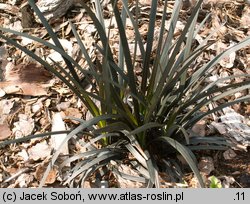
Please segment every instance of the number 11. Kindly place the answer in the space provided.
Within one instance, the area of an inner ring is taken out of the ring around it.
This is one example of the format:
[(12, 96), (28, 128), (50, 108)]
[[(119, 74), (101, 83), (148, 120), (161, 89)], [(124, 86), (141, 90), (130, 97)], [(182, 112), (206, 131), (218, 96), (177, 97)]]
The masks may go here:
[(244, 192), (240, 193), (239, 191), (237, 194), (236, 192), (237, 200), (244, 200), (245, 197)]

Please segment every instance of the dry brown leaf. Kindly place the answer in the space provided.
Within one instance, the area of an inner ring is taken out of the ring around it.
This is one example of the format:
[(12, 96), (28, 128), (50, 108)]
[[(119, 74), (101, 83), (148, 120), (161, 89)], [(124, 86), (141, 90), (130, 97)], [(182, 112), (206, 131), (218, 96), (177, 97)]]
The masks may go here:
[[(143, 6), (147, 6), (145, 5), (150, 6), (152, 1), (152, 0), (139, 0), (139, 3), (143, 5)], [(132, 2), (132, 0), (129, 1)]]
[(229, 176), (222, 176), (224, 177), (220, 178), (222, 180), (222, 184), (223, 188), (230, 188), (230, 187), (234, 182), (235, 184), (235, 179), (233, 177)]
[(248, 6), (245, 10), (244, 8), (243, 14), (241, 18), (241, 24), (244, 28), (248, 28), (250, 31), (249, 27), (250, 23), (250, 10)]
[(26, 65), (24, 64), (20, 64), (16, 66), (12, 67), (12, 69), (5, 73), (5, 80), (8, 81), (13, 81), (31, 83), (45, 83), (51, 79), (52, 75), (45, 69), (41, 66), (33, 63), (31, 63)]
[[(40, 182), (42, 179), (45, 172), (47, 168), (48, 163), (47, 162), (43, 164), (42, 164), (38, 166), (37, 166), (35, 174), (35, 178)], [(51, 169), (46, 179), (45, 184), (53, 184), (56, 180), (58, 172), (57, 168), (54, 165), (53, 169)]]
[[(68, 107), (68, 109), (64, 111), (65, 116), (78, 118), (82, 118), (82, 113), (78, 110), (80, 109), (70, 107), (69, 109)], [(77, 124), (80, 122), (75, 121), (71, 121)]]
[[(233, 75), (238, 76), (236, 75), (241, 75), (246, 74), (244, 72), (237, 68), (238, 69), (234, 68), (233, 71)], [(242, 77), (237, 77), (236, 79), (235, 77), (235, 82), (238, 83), (245, 81), (244, 80), (244, 78)]]
[(14, 104), (14, 100), (12, 99), (8, 100), (5, 99), (1, 100), (0, 101), (0, 124), (2, 124), (6, 123), (7, 120), (10, 115), (11, 117), (10, 111), (11, 113), (11, 109), (12, 109)]
[(20, 159), (24, 161), (28, 161), (29, 160), (29, 156), (26, 150), (27, 149), (23, 149), (21, 152), (17, 153), (17, 155)]
[(245, 114), (246, 112), (246, 114), (250, 114), (250, 105), (247, 105), (246, 108)]
[(5, 124), (0, 124), (0, 141), (3, 140), (4, 140), (10, 137), (12, 133), (12, 132), (9, 127), (8, 124), (4, 123)]
[(28, 116), (24, 114), (19, 114), (18, 117), (19, 117), (19, 121), (15, 122), (14, 124), (14, 128), (12, 130), (15, 135), (16, 140), (18, 138), (22, 138), (20, 137), (26, 136), (31, 134), (35, 126), (34, 123), (34, 119), (33, 119)]
[(24, 173), (20, 175), (15, 182), (16, 186), (17, 185), (17, 183), (20, 188), (25, 188), (29, 187), (29, 185), (32, 181), (33, 183), (34, 178), (35, 177), (31, 174)]
[(82, 188), (91, 188), (91, 183), (89, 181), (85, 181), (83, 184)]
[[(196, 176), (194, 176), (190, 181), (190, 183), (189, 184), (191, 188), (201, 188), (200, 184)], [(203, 179), (203, 181), (206, 181), (207, 180), (205, 176), (202, 174), (201, 175)]]
[(0, 82), (0, 88), (1, 88), (8, 94), (13, 94), (11, 93), (26, 95), (38, 96), (43, 95), (47, 95), (47, 87), (53, 86), (51, 85), (53, 84), (49, 81), (52, 79), (52, 75), (42, 67), (33, 63), (27, 65), (21, 64), (20, 64), (16, 66), (11, 63), (9, 63), (6, 67), (6, 69), (4, 75), (4, 81)]
[[(234, 52), (232, 52), (228, 55), (230, 56), (225, 57), (219, 62), (222, 67), (228, 68), (232, 68), (234, 66), (234, 62), (236, 58), (236, 53)], [(226, 48), (228, 47), (228, 46), (221, 42), (220, 43), (219, 47), (220, 46), (222, 45), (223, 46), (219, 48), (221, 49), (219, 52), (224, 50), (223, 47)], [(231, 42), (229, 47), (233, 47), (232, 46), (236, 44), (232, 42)]]
[[(63, 59), (60, 53), (57, 52), (53, 50), (50, 50), (51, 53), (45, 58), (47, 58), (47, 62), (51, 63), (49, 64), (54, 64), (54, 62), (52, 61), (58, 62), (62, 62), (63, 60)], [(72, 57), (73, 55), (73, 47), (72, 42), (69, 41), (65, 39), (59, 39), (59, 41), (64, 49), (67, 53), (68, 55)], [(50, 43), (54, 44), (53, 40), (49, 40)]]
[[(203, 0), (205, 1), (202, 3), (206, 4), (211, 4), (215, 5), (219, 4), (232, 3), (236, 2), (238, 1), (226, 0)], [(189, 4), (193, 6), (196, 4), (197, 0), (183, 0), (191, 3)], [(242, 1), (241, 3), (243, 3)]]
[(67, 102), (62, 102), (56, 105), (56, 106), (59, 112), (60, 111), (64, 111), (68, 109), (71, 103), (70, 101), (65, 101)]
[(202, 173), (206, 174), (204, 175), (208, 175), (215, 169), (214, 166), (214, 162), (212, 157), (201, 157), (201, 159), (198, 165), (198, 167)]
[(235, 153), (236, 152), (231, 149), (227, 150), (223, 153), (224, 158), (227, 160), (229, 160), (234, 158), (238, 155)]
[(31, 108), (33, 113), (37, 113), (38, 112), (42, 109), (43, 105), (41, 102), (37, 102), (39, 103), (32, 104)]
[(28, 149), (29, 158), (35, 161), (42, 159), (44, 159), (49, 156), (50, 156), (51, 150), (51, 149), (47, 143), (46, 141), (43, 141)]
[(59, 89), (59, 87), (54, 90), (59, 93), (61, 95), (67, 94), (70, 93), (70, 89), (65, 87), (60, 87)]
[(201, 136), (205, 136), (206, 134), (206, 121), (202, 120), (198, 122), (193, 126), (192, 131), (198, 135)]
[(12, 167), (7, 167), (5, 170), (6, 172), (12, 176), (12, 175), (16, 174), (17, 171), (18, 173), (18, 168)]
[(14, 15), (17, 15), (19, 10), (20, 9), (16, 6), (4, 3), (0, 3), (0, 10), (4, 10), (6, 12), (10, 13)]

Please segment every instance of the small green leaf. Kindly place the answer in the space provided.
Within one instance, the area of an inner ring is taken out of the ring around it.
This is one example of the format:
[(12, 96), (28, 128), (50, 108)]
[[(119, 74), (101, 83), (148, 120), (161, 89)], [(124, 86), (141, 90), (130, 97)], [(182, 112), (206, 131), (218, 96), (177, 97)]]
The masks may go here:
[(214, 176), (210, 176), (212, 177), (209, 177), (210, 182), (210, 186), (208, 187), (213, 188), (222, 188), (222, 185), (220, 180)]

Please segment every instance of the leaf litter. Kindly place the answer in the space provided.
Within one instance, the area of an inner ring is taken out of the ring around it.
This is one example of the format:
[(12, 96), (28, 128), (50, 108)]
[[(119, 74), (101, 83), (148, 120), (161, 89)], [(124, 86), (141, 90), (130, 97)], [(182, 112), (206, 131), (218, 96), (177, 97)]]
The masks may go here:
[[(78, 123), (70, 119), (64, 120), (60, 117), (66, 117), (87, 118), (88, 111), (62, 83), (56, 79), (42, 67), (26, 56), (20, 51), (12, 48), (0, 41), (0, 132), (0, 140), (23, 137), (33, 133), (40, 133), (53, 130), (66, 130)], [(214, 175), (221, 180), (224, 187), (250, 187), (250, 167), (249, 153), (250, 139), (250, 103), (241, 103), (223, 111), (219, 118), (207, 118), (201, 121), (192, 129), (193, 133), (204, 136), (218, 132), (229, 139), (235, 146), (234, 150), (226, 151), (215, 155), (210, 152), (200, 152), (203, 156), (199, 158), (200, 171), (205, 173), (204, 178), (208, 183), (210, 176)], [(32, 140), (21, 145), (11, 145), (0, 150), (0, 187), (37, 187), (48, 164), (53, 151), (58, 145), (49, 138)], [(197, 35), (196, 39), (199, 43), (212, 29), (219, 31), (214, 34), (212, 39), (217, 41), (198, 61), (203, 61), (212, 58), (223, 50), (250, 35), (249, 23), (250, 19), (250, 5), (246, 4), (240, 0), (235, 1), (221, 0), (205, 0), (202, 12), (212, 13), (210, 22)], [(82, 67), (86, 67), (85, 61), (81, 56), (75, 39), (72, 34), (66, 16), (75, 21), (80, 35), (90, 54), (93, 61), (96, 57), (93, 42), (99, 40), (95, 38), (96, 30), (82, 9), (77, 6), (77, 1), (65, 1), (69, 3), (60, 17), (53, 16), (49, 11), (47, 17), (58, 34), (69, 55), (76, 59)], [(215, 81), (221, 78), (233, 74), (241, 74), (250, 73), (250, 46), (237, 52), (233, 52), (219, 63), (213, 71), (211, 81)], [(19, 8), (20, 4), (25, 4), (25, 1), (0, 1), (0, 23), (5, 26), (20, 31), (25, 29), (23, 22), (24, 16)], [(61, 57), (48, 48), (25, 38), (18, 38), (21, 44), (28, 46), (41, 56), (58, 62), (62, 61)], [(118, 30), (115, 24), (110, 24), (110, 10), (108, 1), (103, 1), (103, 7), (106, 14), (105, 25), (114, 27), (110, 31), (112, 49), (115, 54), (119, 48), (119, 41)], [(107, 186), (126, 187), (144, 187), (143, 183), (123, 180), (119, 175), (109, 175), (111, 179)], [(185, 20), (195, 1), (185, 1), (180, 19), (177, 23), (178, 31), (174, 34), (177, 38), (185, 24)], [(45, 184), (54, 186), (61, 181), (57, 174), (62, 174), (56, 166), (51, 170)], [(165, 183), (165, 187), (181, 186), (198, 187), (194, 177), (189, 178), (188, 173), (186, 177), (187, 184), (169, 184), (167, 176), (161, 175)], [(37, 22), (39, 26), (28, 29), (26, 32), (45, 38), (46, 34), (45, 29)], [(64, 156), (83, 149), (77, 147), (79, 140), (73, 140), (69, 142), (69, 149), (65, 148)], [(150, 0), (140, 0), (141, 10), (141, 15), (147, 16), (150, 10)], [(134, 52), (134, 31), (128, 25), (127, 34), (131, 52)], [(121, 164), (117, 169), (122, 173), (132, 176), (138, 174), (128, 166)], [(142, 18), (143, 23), (139, 29), (146, 38), (147, 28), (147, 18)], [(250, 94), (249, 92), (236, 93), (229, 101), (244, 95)], [(46, 1), (39, 1), (41, 8), (47, 12)], [(229, 79), (218, 86), (224, 86), (233, 82)], [(83, 184), (89, 187), (93, 186), (93, 181)], [(213, 132), (209, 123), (212, 119)], [(218, 162), (219, 157), (223, 158), (223, 162)], [(156, 25), (161, 26), (158, 18)], [(157, 15), (161, 15), (161, 6)], [(72, 2), (75, 7), (70, 9)], [(234, 172), (227, 172), (231, 168)], [(137, 74), (140, 75), (140, 67)], [(236, 80), (244, 80), (243, 77)], [(216, 170), (222, 167), (222, 171)], [(138, 52), (137, 57), (142, 53)]]

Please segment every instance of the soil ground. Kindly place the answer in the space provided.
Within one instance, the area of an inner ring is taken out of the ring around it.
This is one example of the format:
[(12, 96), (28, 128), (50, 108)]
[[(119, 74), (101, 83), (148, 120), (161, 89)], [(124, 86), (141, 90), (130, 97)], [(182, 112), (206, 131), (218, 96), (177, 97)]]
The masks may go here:
[(232, 176), (235, 180), (236, 181), (233, 185), (232, 187), (241, 188), (241, 187), (246, 188), (250, 188), (250, 156), (249, 154), (250, 148), (248, 148), (248, 152), (236, 152), (237, 156), (234, 158), (230, 160), (225, 160), (222, 154), (220, 153), (219, 153), (215, 162), (215, 175), (219, 177), (224, 175), (228, 176)]

